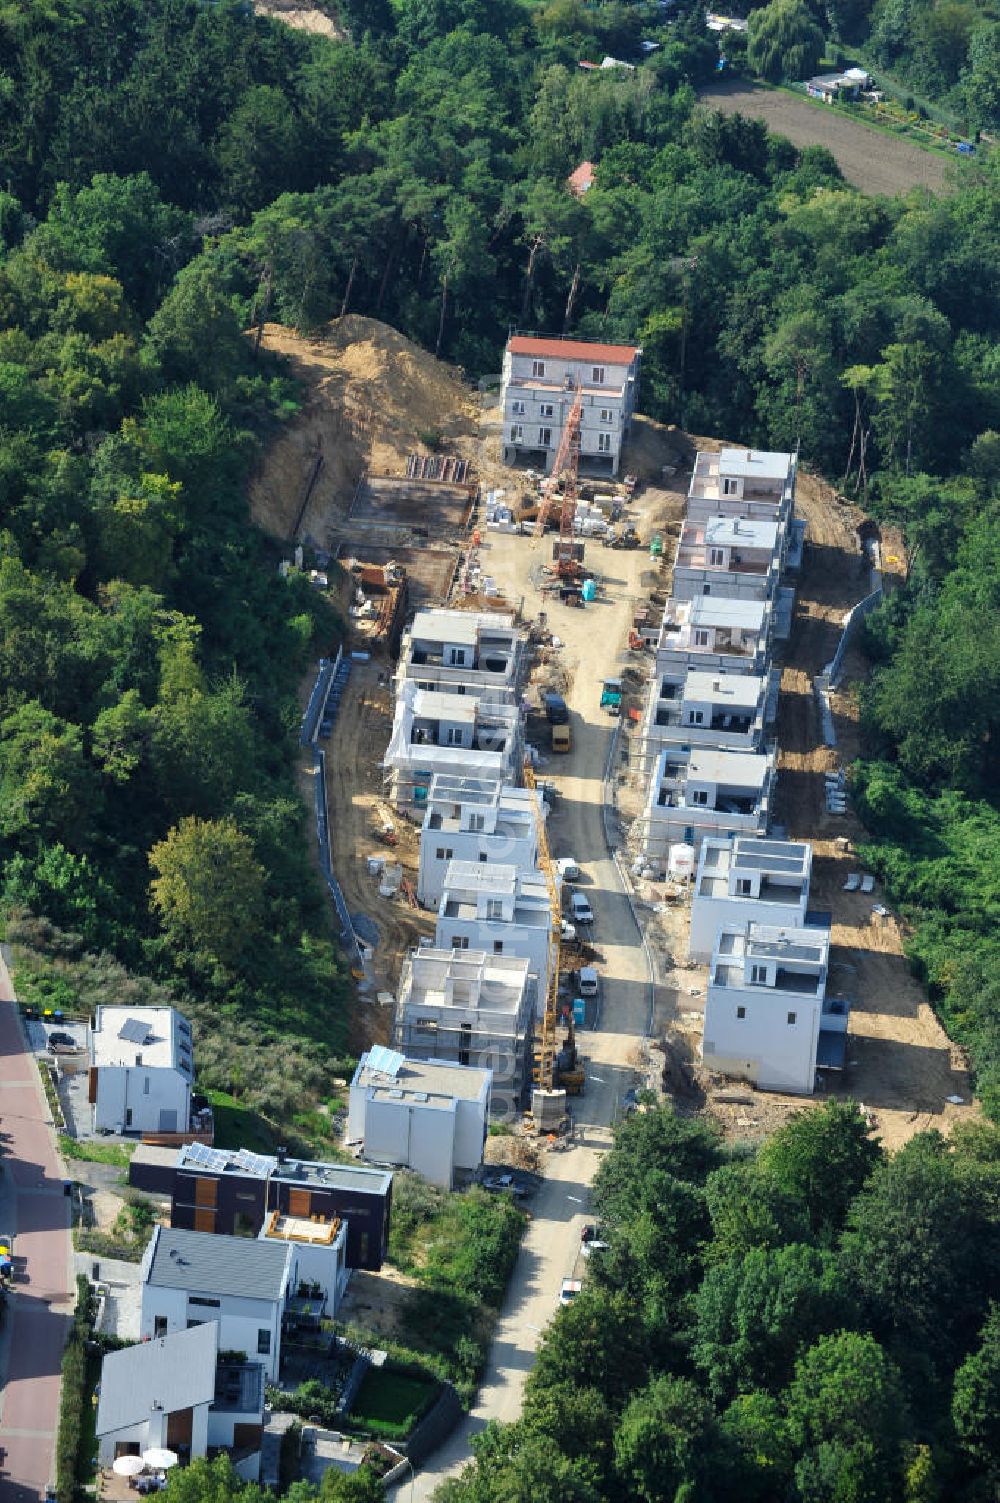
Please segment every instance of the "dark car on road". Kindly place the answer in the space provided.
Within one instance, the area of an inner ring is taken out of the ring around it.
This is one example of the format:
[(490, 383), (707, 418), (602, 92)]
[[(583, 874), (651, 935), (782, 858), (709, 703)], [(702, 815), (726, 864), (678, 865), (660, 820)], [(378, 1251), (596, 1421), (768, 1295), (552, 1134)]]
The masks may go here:
[(565, 701), (558, 693), (548, 692), (543, 695), (543, 704), (546, 716), (550, 724), (566, 724), (569, 720), (569, 712)]

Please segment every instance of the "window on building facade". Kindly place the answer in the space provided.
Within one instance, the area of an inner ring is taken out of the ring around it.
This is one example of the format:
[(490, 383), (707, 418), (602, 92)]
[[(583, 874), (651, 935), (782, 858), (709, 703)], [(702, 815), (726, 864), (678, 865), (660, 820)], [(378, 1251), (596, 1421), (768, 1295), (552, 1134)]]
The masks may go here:
[(154, 1337), (161, 1337), (166, 1336), (168, 1325), (167, 1317), (158, 1315), (154, 1317)]
[(710, 564), (713, 566), (722, 566), (725, 562), (725, 552), (721, 549), (714, 548), (710, 550)]
[(736, 495), (738, 492), (738, 482), (733, 479), (725, 479), (723, 482), (723, 494), (727, 496)]
[(540, 404), (539, 415), (544, 418), (550, 418), (554, 416), (554, 404), (550, 403)]
[(598, 452), (603, 453), (611, 453), (611, 435), (602, 432), (598, 434)]
[(603, 423), (609, 423), (613, 422), (613, 413), (612, 409), (606, 408), (600, 408), (600, 421)]
[(494, 941), (493, 946), (493, 954), (503, 954), (503, 941)]
[(519, 443), (523, 441), (523, 425), (519, 424), (513, 424), (510, 429), (510, 441), (513, 443)]
[(462, 745), (462, 732), (461, 728), (453, 727), (449, 727), (447, 731), (447, 739), (446, 744), (452, 747)]
[(271, 1349), (271, 1331), (267, 1328), (259, 1328), (257, 1339), (257, 1353), (260, 1355), (270, 1355)]
[(603, 385), (605, 381), (605, 368), (602, 366), (596, 366), (592, 368), (592, 382), (596, 385)]
[(524, 416), (526, 411), (526, 403), (522, 400), (516, 400), (512, 402), (512, 413), (516, 416)]
[(707, 806), (708, 802), (708, 794), (707, 790), (697, 789), (692, 791), (691, 800), (692, 804), (702, 806)]
[(795, 1025), (797, 1018), (797, 1012), (789, 1012), (787, 1015), (787, 1021), (788, 1025)]
[(542, 448), (551, 446), (552, 429), (545, 427), (539, 427), (539, 444)]
[(542, 360), (533, 360), (532, 365), (532, 376), (535, 378), (544, 378), (545, 374), (545, 362)]
[(469, 948), (469, 936), (459, 935), (452, 937), (451, 946), (454, 949), (459, 949), (464, 950)]
[(704, 721), (704, 716), (703, 712), (699, 710), (689, 712), (689, 724), (696, 726), (702, 725)]
[(503, 914), (503, 907), (502, 900), (498, 899), (488, 899), (486, 905), (486, 916), (488, 920), (497, 921), (502, 920)]
[(746, 1010), (745, 1006), (738, 1006), (736, 1010), (736, 1015), (737, 1019), (746, 1019)]
[(767, 968), (763, 965), (752, 965), (751, 970), (751, 981), (755, 984), (767, 984)]
[(694, 633), (694, 642), (696, 646), (705, 647), (709, 646), (709, 631), (702, 629), (696, 629)]
[(485, 818), (484, 814), (474, 813), (470, 815), (469, 826), (470, 830), (478, 832), (483, 831), (485, 826)]
[(436, 859), (439, 861), (444, 861), (453, 859), (453, 850), (450, 848), (436, 848)]
[(750, 896), (752, 893), (752, 886), (751, 879), (745, 878), (738, 878), (736, 882), (736, 889), (737, 895), (744, 896)]

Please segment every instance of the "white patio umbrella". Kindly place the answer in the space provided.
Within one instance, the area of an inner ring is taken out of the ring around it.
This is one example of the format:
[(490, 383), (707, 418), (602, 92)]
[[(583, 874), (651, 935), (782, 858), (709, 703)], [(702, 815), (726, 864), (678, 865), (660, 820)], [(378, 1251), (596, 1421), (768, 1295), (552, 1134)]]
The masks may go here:
[(146, 1464), (141, 1456), (132, 1454), (127, 1454), (116, 1457), (112, 1464), (112, 1471), (119, 1476), (128, 1477), (137, 1476), (145, 1470)]
[(155, 1470), (166, 1470), (177, 1465), (179, 1458), (175, 1452), (166, 1448), (152, 1448), (142, 1453), (142, 1459), (145, 1465)]

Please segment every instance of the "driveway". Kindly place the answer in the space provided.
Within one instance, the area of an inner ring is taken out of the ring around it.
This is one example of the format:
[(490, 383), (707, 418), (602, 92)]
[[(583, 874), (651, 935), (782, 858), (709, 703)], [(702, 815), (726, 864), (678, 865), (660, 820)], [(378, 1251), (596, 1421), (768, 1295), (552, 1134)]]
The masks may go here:
[(56, 1151), (55, 1135), (33, 1057), (27, 1049), (7, 968), (0, 954), (0, 1128), (3, 1134), (4, 1162), (0, 1209), (3, 1231), (14, 1230), (18, 1277), (8, 1303), (0, 1348), (0, 1366), (6, 1379), (0, 1404), (0, 1444), (5, 1452), (0, 1472), (0, 1496), (15, 1503), (44, 1498), (47, 1487), (53, 1482), (62, 1353), (75, 1301), (70, 1231), (70, 1203), (62, 1191), (63, 1167)]
[[(613, 746), (614, 723), (599, 706), (603, 678), (621, 673), (620, 660), (642, 571), (649, 568), (648, 554), (595, 551), (594, 561), (616, 577), (607, 584), (607, 604), (559, 614), (558, 627), (566, 642), (565, 661), (574, 676), (565, 696), (571, 712), (573, 750), (569, 756), (550, 758), (542, 775), (557, 782), (560, 794), (548, 826), (553, 857), (572, 852), (582, 866), (582, 886), (595, 912), (593, 942), (603, 955), (601, 1024), (596, 1032), (578, 1031), (578, 1045), (587, 1062), (586, 1095), (570, 1101), (577, 1128), (574, 1146), (549, 1153), (544, 1184), (531, 1202), (532, 1215), (506, 1295), (476, 1406), (413, 1481), (412, 1498), (427, 1500), (439, 1484), (469, 1461), (471, 1438), (491, 1420), (510, 1422), (520, 1415), (523, 1389), (542, 1331), (556, 1311), (562, 1279), (572, 1276), (579, 1252), (581, 1228), (588, 1218), (589, 1184), (609, 1144), (616, 1105), (636, 1079), (636, 1051), (647, 1030), (650, 1011), (650, 980), (641, 938), (604, 834), (604, 777)], [(527, 538), (491, 536), (484, 564), (514, 598), (523, 594), (528, 616), (548, 608), (553, 626), (557, 620), (533, 587), (527, 572), (540, 561)], [(396, 1489), (401, 1499), (410, 1497), (408, 1477)]]

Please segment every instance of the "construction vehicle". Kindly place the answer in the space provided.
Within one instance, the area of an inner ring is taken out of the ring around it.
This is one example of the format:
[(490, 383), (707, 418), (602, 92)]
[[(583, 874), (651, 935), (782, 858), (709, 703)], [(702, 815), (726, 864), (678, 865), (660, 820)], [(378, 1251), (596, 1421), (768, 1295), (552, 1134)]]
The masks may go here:
[(608, 533), (604, 540), (604, 546), (614, 549), (620, 549), (633, 550), (641, 547), (641, 539), (633, 526), (627, 526)]
[(603, 682), (600, 707), (607, 710), (612, 715), (620, 714), (622, 702), (622, 680), (618, 678), (606, 678)]
[[(540, 1091), (563, 1089), (569, 1094), (580, 1094), (584, 1086), (583, 1072), (577, 1053), (573, 1023), (569, 1021), (566, 1038), (561, 1048), (557, 1046), (558, 1003), (562, 917), (559, 884), (549, 848), (545, 822), (536, 801), (534, 805), (538, 851), (538, 866), (544, 875), (552, 919), (549, 946), (549, 979), (540, 1033), (535, 1043), (533, 1063), (533, 1085)], [(536, 791), (537, 785), (532, 765), (526, 761), (523, 772), (524, 785)], [(564, 731), (567, 727), (554, 727)]]
[(581, 568), (575, 546), (574, 524), (578, 494), (578, 479), (581, 439), (583, 388), (581, 384), (577, 389), (564, 426), (552, 471), (542, 484), (542, 501), (535, 525), (535, 533), (538, 538), (543, 535), (549, 517), (559, 498), (559, 490), (561, 484), (561, 497), (558, 545), (556, 551), (556, 572), (560, 577), (575, 578)]
[(560, 754), (570, 753), (571, 747), (571, 735), (569, 723), (553, 724), (551, 730), (551, 748), (553, 753)]

